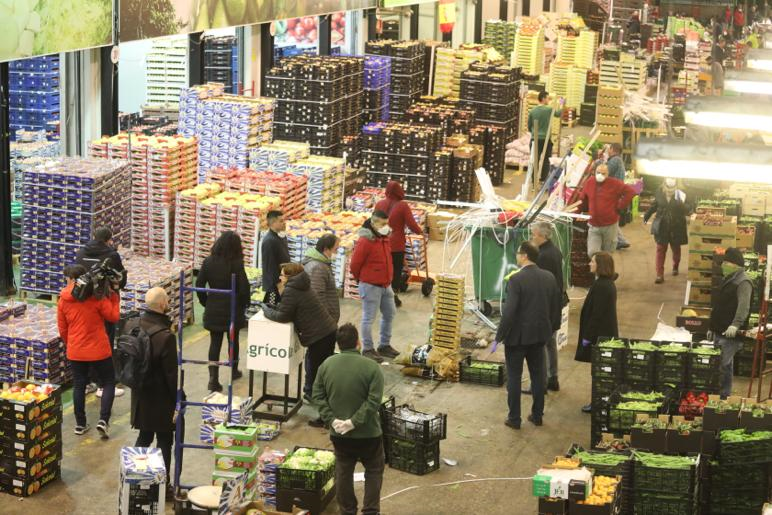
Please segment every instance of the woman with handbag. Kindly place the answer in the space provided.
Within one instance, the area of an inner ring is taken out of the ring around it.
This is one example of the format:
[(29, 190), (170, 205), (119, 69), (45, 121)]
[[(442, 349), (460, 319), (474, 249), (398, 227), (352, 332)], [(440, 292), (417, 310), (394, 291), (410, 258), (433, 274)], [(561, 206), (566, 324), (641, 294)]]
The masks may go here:
[[(307, 348), (304, 365), (306, 374), (304, 388), (304, 399), (310, 403), (314, 382), (318, 368), (326, 359), (334, 354), (337, 325), (311, 287), (311, 280), (300, 263), (286, 263), (281, 265), (278, 289), (280, 296), (280, 303), (274, 308), (267, 305), (262, 306), (265, 317), (269, 320), (282, 323), (293, 322), (295, 330), (302, 346)], [(323, 423), (320, 418), (308, 423), (315, 427), (322, 427)]]
[(673, 265), (672, 272), (674, 276), (678, 275), (681, 256), (681, 246), (688, 243), (686, 220), (690, 210), (686, 203), (684, 193), (676, 189), (676, 180), (668, 177), (656, 192), (654, 200), (644, 216), (644, 223), (648, 223), (649, 219), (656, 213), (656, 217), (652, 225), (651, 231), (656, 243), (656, 284), (664, 283), (664, 266), (668, 245), (671, 249)]

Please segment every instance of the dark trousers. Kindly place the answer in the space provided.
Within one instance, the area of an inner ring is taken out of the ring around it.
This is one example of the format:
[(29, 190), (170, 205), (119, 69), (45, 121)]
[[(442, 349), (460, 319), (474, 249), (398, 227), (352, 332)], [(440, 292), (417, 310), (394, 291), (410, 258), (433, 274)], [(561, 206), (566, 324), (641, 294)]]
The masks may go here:
[(144, 431), (140, 429), (135, 445), (137, 447), (150, 447), (155, 437), (156, 443), (156, 447), (161, 451), (163, 459), (167, 472), (166, 476), (167, 484), (171, 483), (169, 478), (172, 471), (171, 466), (171, 457), (172, 447), (174, 440), (174, 435), (173, 431), (163, 432)]
[(537, 139), (537, 159), (536, 166), (538, 166), (538, 160), (542, 159), (543, 155), (543, 162), (541, 166), (540, 177), (540, 181), (543, 182), (548, 178), (550, 166), (549, 159), (552, 154), (552, 143), (551, 138), (547, 138), (545, 149), (545, 141), (541, 139)]
[[(208, 357), (208, 361), (219, 361), (220, 359), (221, 349), (224, 337), (227, 345), (227, 332), (215, 331), (210, 331), (210, 343)], [(237, 368), (239, 357), (239, 331), (236, 329), (233, 344), (233, 367)]]
[(89, 381), (89, 373), (92, 369), (104, 389), (101, 399), (100, 419), (109, 422), (115, 393), (115, 370), (112, 357), (97, 361), (71, 361), (71, 366), (73, 373), (73, 401), (76, 424), (80, 426), (85, 426), (87, 422), (85, 410), (85, 388)]
[(306, 350), (304, 365), (306, 376), (303, 390), (304, 394), (310, 397), (312, 396), (314, 383), (318, 369), (325, 360), (334, 354), (336, 339), (336, 331), (327, 336), (311, 344)]
[[(104, 323), (105, 328), (111, 347), (114, 351), (115, 348), (116, 324), (106, 321)], [(96, 373), (92, 370), (89, 375), (89, 382), (97, 384), (98, 388), (103, 388), (102, 383)], [(118, 371), (118, 367), (116, 359), (116, 353), (114, 352), (112, 358), (115, 370)]]
[(404, 263), (405, 252), (392, 252), (393, 271), (392, 288), (395, 294), (400, 294), (403, 284), (402, 275)]
[(523, 366), (523, 361), (526, 360), (531, 380), (531, 386), (533, 399), (532, 414), (534, 419), (541, 420), (543, 416), (544, 404), (544, 391), (545, 385), (542, 380), (532, 380), (535, 378), (544, 378), (544, 342), (530, 345), (505, 346), (505, 355), (508, 377), (507, 387), (509, 412), (508, 420), (519, 425), (521, 421), (521, 389)]
[(341, 515), (357, 515), (358, 509), (358, 501), (355, 494), (353, 476), (357, 462), (361, 462), (365, 469), (365, 482), (362, 515), (378, 515), (380, 511), (380, 495), (385, 465), (383, 438), (380, 436), (375, 438), (355, 439), (351, 438), (331, 437), (334, 448), (336, 461), (335, 466), (335, 476), (337, 492), (337, 501)]

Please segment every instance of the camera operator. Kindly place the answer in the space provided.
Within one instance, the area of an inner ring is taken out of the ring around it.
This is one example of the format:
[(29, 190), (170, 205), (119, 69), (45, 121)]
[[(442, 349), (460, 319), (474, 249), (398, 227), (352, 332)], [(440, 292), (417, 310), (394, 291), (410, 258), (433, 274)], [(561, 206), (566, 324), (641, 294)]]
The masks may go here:
[(57, 320), (59, 333), (66, 346), (66, 355), (71, 364), (73, 372), (73, 401), (76, 420), (75, 435), (81, 435), (89, 430), (85, 410), (85, 389), (92, 371), (96, 374), (104, 388), (101, 400), (100, 417), (96, 427), (103, 439), (109, 438), (109, 424), (114, 397), (115, 383), (115, 370), (112, 358), (112, 351), (105, 328), (105, 322), (117, 323), (120, 316), (120, 297), (115, 291), (111, 291), (107, 297), (98, 298), (92, 294), (84, 300), (79, 300), (73, 296), (73, 290), (77, 285), (77, 280), (88, 273), (82, 265), (69, 265), (63, 270), (68, 284), (61, 291), (57, 309)]
[[(94, 239), (85, 244), (76, 254), (76, 264), (82, 265), (88, 271), (95, 265), (103, 263), (107, 260), (108, 266), (122, 275), (120, 281), (113, 285), (116, 291), (123, 289), (127, 282), (127, 274), (118, 251), (114, 246), (112, 230), (108, 227), (103, 226), (96, 229), (94, 233)], [(111, 322), (105, 322), (105, 327), (111, 348), (114, 349), (115, 341), (116, 324)], [(90, 393), (96, 390), (98, 398), (102, 396), (102, 386), (97, 378), (93, 377), (97, 385), (90, 383), (86, 389), (86, 393)], [(121, 397), (125, 393), (123, 388), (115, 387), (115, 397)]]

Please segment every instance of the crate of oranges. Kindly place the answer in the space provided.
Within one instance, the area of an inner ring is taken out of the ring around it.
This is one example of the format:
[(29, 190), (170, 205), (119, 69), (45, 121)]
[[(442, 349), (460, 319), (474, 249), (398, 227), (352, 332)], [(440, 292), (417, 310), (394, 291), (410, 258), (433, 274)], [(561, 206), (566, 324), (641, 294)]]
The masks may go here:
[(573, 515), (615, 515), (620, 512), (619, 493), (621, 479), (619, 476), (615, 477), (603, 476), (594, 476), (593, 480), (591, 493), (585, 500), (571, 501), (569, 512)]

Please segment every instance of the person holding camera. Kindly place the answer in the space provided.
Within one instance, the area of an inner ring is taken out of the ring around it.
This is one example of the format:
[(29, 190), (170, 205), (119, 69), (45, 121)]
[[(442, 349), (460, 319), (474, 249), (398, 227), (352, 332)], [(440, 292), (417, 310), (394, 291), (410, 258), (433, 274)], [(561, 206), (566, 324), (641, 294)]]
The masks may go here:
[[(121, 274), (120, 280), (113, 284), (116, 291), (123, 289), (127, 283), (127, 273), (120, 255), (114, 245), (112, 230), (105, 225), (96, 229), (94, 233), (94, 238), (81, 247), (76, 254), (76, 264), (81, 265), (87, 270), (91, 270), (94, 266), (104, 264), (116, 272)], [(105, 327), (111, 347), (115, 348), (116, 323), (106, 322)], [(87, 387), (87, 393), (97, 391), (97, 397), (101, 397), (103, 393), (103, 388), (97, 377), (92, 377), (97, 384), (89, 383)], [(115, 396), (120, 397), (125, 394), (124, 389), (116, 386), (115, 391)]]
[(101, 398), (100, 417), (96, 427), (103, 439), (109, 438), (109, 424), (114, 397), (116, 379), (112, 355), (112, 350), (105, 327), (106, 322), (116, 324), (120, 317), (120, 299), (118, 294), (111, 289), (105, 297), (90, 295), (82, 301), (72, 294), (77, 281), (88, 273), (83, 265), (69, 265), (63, 270), (68, 284), (61, 290), (57, 308), (57, 320), (59, 333), (66, 347), (66, 355), (71, 364), (73, 375), (73, 402), (76, 421), (75, 434), (82, 435), (89, 430), (85, 410), (85, 391), (89, 378), (89, 374), (92, 369), (103, 386), (103, 394)]

